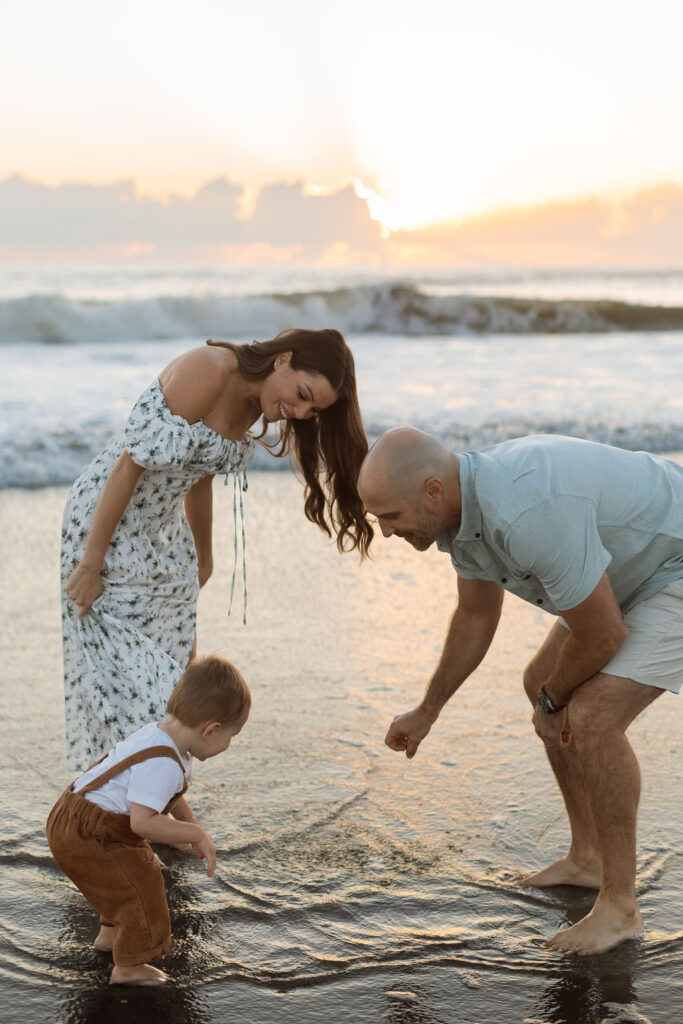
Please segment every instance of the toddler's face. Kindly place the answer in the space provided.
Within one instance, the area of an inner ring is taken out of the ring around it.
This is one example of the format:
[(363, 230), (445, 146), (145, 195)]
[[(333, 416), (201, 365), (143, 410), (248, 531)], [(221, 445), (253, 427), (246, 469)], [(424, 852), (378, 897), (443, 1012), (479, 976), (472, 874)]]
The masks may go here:
[(202, 761), (215, 756), (227, 750), (233, 737), (240, 733), (248, 718), (248, 712), (239, 719), (221, 726), (216, 726), (208, 736), (201, 738), (201, 750), (193, 751), (196, 757)]

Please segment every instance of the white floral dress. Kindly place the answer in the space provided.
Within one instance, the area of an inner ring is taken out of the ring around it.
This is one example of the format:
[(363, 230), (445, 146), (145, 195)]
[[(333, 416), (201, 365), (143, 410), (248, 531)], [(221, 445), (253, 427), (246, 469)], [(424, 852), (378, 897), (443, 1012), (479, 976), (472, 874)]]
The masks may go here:
[[(194, 542), (184, 511), (184, 496), (194, 483), (210, 474), (234, 474), (235, 488), (246, 489), (246, 466), (253, 454), (254, 439), (249, 435), (241, 441), (227, 440), (200, 421), (193, 424), (170, 412), (157, 380), (138, 399), (123, 429), (74, 482), (63, 517), (61, 565), (67, 759), (70, 770), (84, 770), (118, 742), (150, 721), (165, 716), (166, 700), (189, 660), (195, 635), (198, 568)], [(66, 596), (65, 583), (81, 559), (99, 496), (112, 468), (125, 448), (136, 463), (144, 468), (128, 506), (112, 538), (102, 566), (102, 592), (83, 619), (78, 618), (76, 604)]]

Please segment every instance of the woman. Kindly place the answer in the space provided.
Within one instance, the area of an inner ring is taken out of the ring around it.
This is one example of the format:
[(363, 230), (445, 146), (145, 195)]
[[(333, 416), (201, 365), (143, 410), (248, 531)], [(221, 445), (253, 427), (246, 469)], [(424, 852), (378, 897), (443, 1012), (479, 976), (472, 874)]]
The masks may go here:
[(305, 514), (330, 536), (335, 533), (339, 550), (358, 549), (364, 556), (373, 534), (356, 491), (356, 478), (367, 447), (358, 405), (353, 358), (339, 331), (288, 330), (267, 342), (237, 345), (217, 341), (184, 354), (170, 363), (136, 403), (123, 430), (76, 480), (69, 495), (62, 530), (63, 630), (68, 768), (82, 770), (123, 737), (157, 715), (163, 715), (168, 695), (194, 652), (197, 594), (212, 572), (212, 478), (215, 473), (234, 474), (235, 486), (245, 484), (245, 468), (253, 453), (254, 439), (247, 431), (261, 415), (266, 424), (280, 421), (280, 448), (273, 455), (293, 453), (305, 480)]

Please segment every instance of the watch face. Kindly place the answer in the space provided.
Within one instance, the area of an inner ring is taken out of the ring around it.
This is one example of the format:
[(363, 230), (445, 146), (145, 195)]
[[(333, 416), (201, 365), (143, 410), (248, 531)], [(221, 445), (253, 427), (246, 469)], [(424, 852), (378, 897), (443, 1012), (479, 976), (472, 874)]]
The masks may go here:
[(543, 713), (548, 714), (554, 714), (555, 709), (549, 697), (542, 691), (538, 694), (537, 702), (538, 706)]

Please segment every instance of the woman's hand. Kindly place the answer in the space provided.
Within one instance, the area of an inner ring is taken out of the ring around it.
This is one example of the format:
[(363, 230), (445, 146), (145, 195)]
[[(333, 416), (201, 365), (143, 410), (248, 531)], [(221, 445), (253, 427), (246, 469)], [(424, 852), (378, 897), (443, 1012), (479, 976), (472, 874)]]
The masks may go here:
[(94, 602), (102, 593), (101, 571), (85, 566), (81, 561), (67, 581), (65, 588), (67, 594), (78, 606), (78, 617), (83, 618), (87, 613)]

